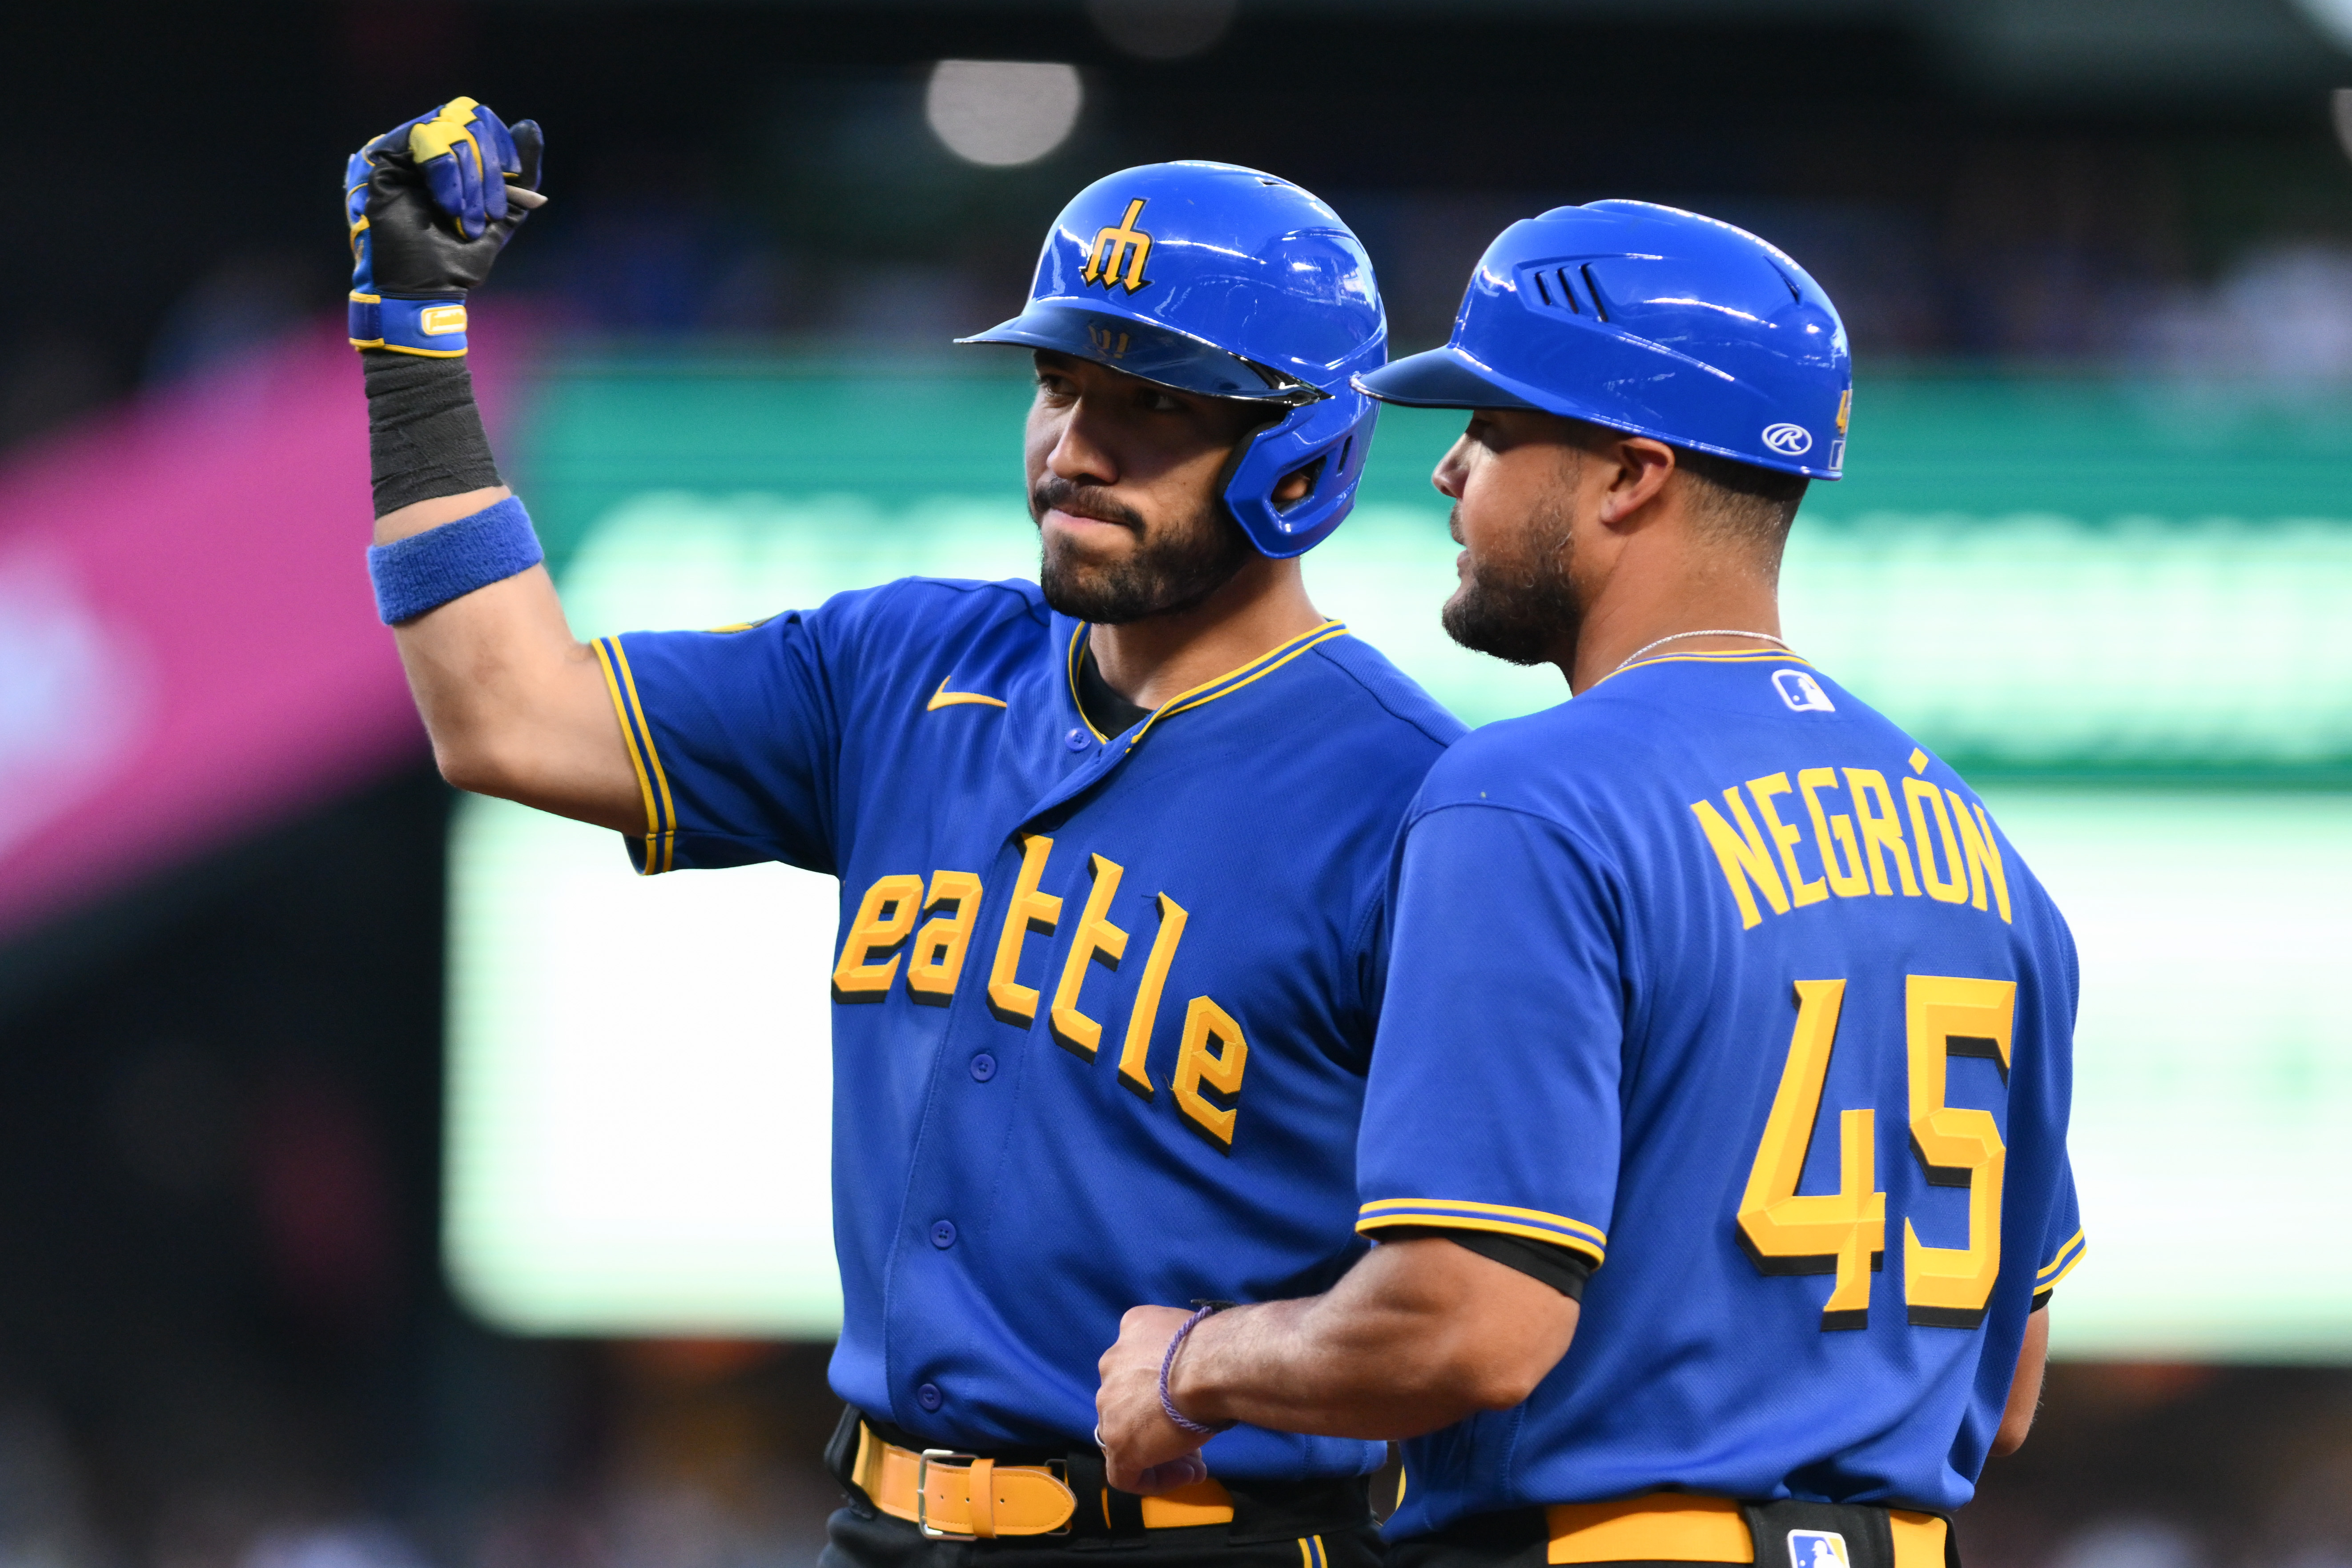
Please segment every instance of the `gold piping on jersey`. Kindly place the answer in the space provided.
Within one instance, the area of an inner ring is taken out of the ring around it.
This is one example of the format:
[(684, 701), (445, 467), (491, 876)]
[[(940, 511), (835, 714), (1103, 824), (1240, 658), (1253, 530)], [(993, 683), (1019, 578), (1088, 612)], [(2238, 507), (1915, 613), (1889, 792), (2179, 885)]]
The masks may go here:
[(640, 789), (647, 821), (640, 874), (653, 875), (673, 868), (676, 820), (673, 800), (624, 650), (617, 636), (595, 640), (591, 645), (599, 661)]
[(1601, 1228), (1583, 1221), (1535, 1209), (1465, 1200), (1430, 1198), (1388, 1198), (1362, 1204), (1355, 1229), (1367, 1235), (1380, 1228), (1406, 1226), (1487, 1231), (1570, 1247), (1589, 1254), (1597, 1267), (1605, 1258), (1606, 1235)]
[(2070, 1273), (2086, 1253), (2084, 1229), (2079, 1229), (2061, 1246), (2053, 1260), (2037, 1272), (2034, 1291), (2036, 1294), (2052, 1289)]
[[(1313, 647), (1349, 632), (1345, 623), (1328, 619), (1315, 628), (1272, 649), (1258, 659), (1178, 695), (1146, 718), (1128, 742), (1127, 750), (1131, 751), (1157, 722), (1171, 715), (1205, 705), (1260, 678)], [(1077, 673), (1082, 640), (1092, 627), (1082, 622), (1075, 631), (1068, 649), (1067, 672), (1070, 693), (1083, 722), (1099, 743), (1109, 739), (1092, 725), (1078, 699)]]

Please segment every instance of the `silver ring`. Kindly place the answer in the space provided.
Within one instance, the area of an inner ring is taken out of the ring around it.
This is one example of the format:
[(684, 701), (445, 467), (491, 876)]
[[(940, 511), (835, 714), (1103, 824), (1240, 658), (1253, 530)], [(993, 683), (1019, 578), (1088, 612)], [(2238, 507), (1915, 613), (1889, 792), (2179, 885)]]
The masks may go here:
[(1107, 1453), (1108, 1446), (1102, 1435), (1099, 1421), (1093, 1429), (1093, 1441), (1098, 1449)]

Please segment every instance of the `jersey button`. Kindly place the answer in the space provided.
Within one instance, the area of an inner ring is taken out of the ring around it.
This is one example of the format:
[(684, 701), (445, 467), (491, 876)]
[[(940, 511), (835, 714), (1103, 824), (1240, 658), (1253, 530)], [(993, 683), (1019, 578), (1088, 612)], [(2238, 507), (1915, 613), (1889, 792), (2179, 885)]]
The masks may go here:
[(1082, 727), (1073, 727), (1067, 731), (1065, 737), (1066, 747), (1073, 752), (1080, 751), (1086, 749), (1088, 744), (1087, 733)]
[(935, 1222), (929, 1229), (929, 1240), (936, 1249), (944, 1250), (952, 1247), (957, 1238), (957, 1230), (951, 1221), (941, 1219)]
[(974, 1055), (970, 1061), (969, 1068), (971, 1075), (976, 1082), (984, 1082), (991, 1081), (996, 1072), (998, 1063), (992, 1053), (983, 1052)]
[(936, 1385), (925, 1382), (916, 1391), (917, 1403), (926, 1411), (936, 1412), (943, 1403), (943, 1395)]

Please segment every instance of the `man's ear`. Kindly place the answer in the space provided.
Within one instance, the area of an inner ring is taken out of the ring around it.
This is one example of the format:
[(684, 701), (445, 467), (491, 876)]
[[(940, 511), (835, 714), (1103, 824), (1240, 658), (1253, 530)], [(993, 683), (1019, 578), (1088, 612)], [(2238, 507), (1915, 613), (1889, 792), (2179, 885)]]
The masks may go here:
[(1271, 498), (1276, 507), (1287, 507), (1303, 499), (1311, 493), (1321, 465), (1319, 460), (1287, 475), (1274, 487)]
[(1665, 444), (1647, 437), (1623, 436), (1610, 440), (1599, 456), (1608, 466), (1608, 482), (1600, 507), (1600, 520), (1612, 526), (1630, 521), (1660, 495), (1677, 466), (1675, 451)]

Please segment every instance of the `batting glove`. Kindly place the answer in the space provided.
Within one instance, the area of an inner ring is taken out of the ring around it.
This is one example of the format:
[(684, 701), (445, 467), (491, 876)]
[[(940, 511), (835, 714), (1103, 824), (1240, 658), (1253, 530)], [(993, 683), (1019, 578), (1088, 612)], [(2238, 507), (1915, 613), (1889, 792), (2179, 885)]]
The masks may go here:
[(546, 199), (538, 193), (543, 143), (538, 125), (527, 120), (509, 129), (488, 108), (462, 96), (373, 140), (351, 157), (344, 177), (346, 216), (354, 264), (348, 332), (354, 346), (443, 359), (467, 352), (467, 291), (481, 284), (515, 228)]

